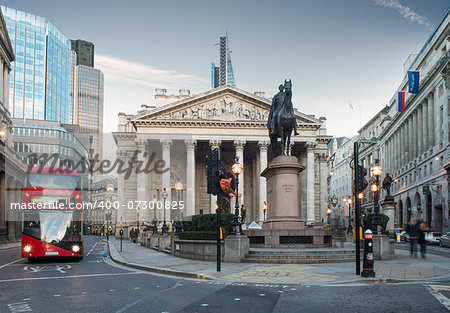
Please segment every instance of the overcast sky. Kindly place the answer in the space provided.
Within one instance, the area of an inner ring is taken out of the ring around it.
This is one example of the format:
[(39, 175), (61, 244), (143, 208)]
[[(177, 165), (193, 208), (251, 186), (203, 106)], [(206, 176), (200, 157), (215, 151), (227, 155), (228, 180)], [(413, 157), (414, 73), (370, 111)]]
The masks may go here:
[[(251, 92), (264, 90), (269, 97), (277, 92), (277, 86), (287, 78), (291, 78), (293, 83), (293, 104), (304, 113), (327, 117), (328, 134), (335, 136), (347, 136), (356, 134), (357, 130), (388, 103), (403, 78), (403, 64), (410, 53), (417, 53), (443, 17), (450, 5), (450, 0), (383, 0), (251, 1), (233, 0), (219, 1), (207, 0), (201, 1), (173, 0), (147, 1), (81, 0), (73, 1), (51, 0), (2, 0), (3, 5), (47, 18), (70, 38), (87, 40), (95, 44), (95, 66), (105, 73), (104, 132), (117, 131), (117, 112), (135, 113), (143, 103), (154, 104), (154, 88), (164, 87), (173, 93), (186, 88), (195, 94), (210, 89), (210, 62), (218, 62), (219, 47), (215, 45), (228, 28), (233, 66), (237, 87)], [(355, 108), (351, 112), (349, 102)]]

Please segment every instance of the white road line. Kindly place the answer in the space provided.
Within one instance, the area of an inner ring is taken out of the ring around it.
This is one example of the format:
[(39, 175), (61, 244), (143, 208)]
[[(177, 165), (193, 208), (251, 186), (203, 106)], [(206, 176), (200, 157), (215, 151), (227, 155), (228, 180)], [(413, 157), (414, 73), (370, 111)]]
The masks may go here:
[(99, 243), (97, 241), (94, 245), (86, 255), (86, 257), (90, 255), (90, 253), (94, 250), (95, 246)]
[(29, 278), (24, 278), (10, 279), (0, 280), (0, 283), (8, 282), (21, 281), (42, 280), (57, 279), (78, 278), (92, 277), (109, 276), (117, 276), (128, 275), (143, 274), (140, 272), (129, 272), (125, 273), (110, 273), (94, 274), (78, 275), (62, 276), (42, 277)]
[(441, 293), (437, 291), (440, 290), (444, 290), (447, 288), (439, 288), (442, 286), (438, 285), (427, 285), (425, 286), (430, 293), (432, 295), (448, 310), (450, 310), (450, 299), (449, 299)]
[(0, 265), (0, 269), (12, 264), (17, 262), (23, 259), (21, 258), (19, 259), (18, 259), (8, 263), (1, 266)]

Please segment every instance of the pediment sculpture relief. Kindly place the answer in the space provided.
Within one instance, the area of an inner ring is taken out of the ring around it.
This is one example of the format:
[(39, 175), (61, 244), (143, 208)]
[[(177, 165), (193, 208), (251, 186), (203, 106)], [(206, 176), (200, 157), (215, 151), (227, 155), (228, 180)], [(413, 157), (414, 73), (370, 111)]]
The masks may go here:
[(269, 111), (241, 101), (233, 97), (225, 96), (225, 97), (207, 102), (200, 105), (196, 105), (189, 107), (160, 116), (159, 119), (180, 119), (203, 120), (228, 120), (232, 121), (237, 120), (241, 120), (262, 121), (267, 120)]

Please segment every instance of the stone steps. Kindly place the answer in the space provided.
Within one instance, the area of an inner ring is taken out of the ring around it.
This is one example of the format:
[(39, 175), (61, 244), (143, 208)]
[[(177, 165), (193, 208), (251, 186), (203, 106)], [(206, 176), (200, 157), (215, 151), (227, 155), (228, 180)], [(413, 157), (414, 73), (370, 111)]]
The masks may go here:
[[(273, 250), (269, 249), (259, 250), (250, 249), (249, 253), (245, 257), (242, 261), (246, 263), (262, 263), (285, 264), (304, 264), (327, 263), (332, 263), (355, 262), (355, 250), (315, 250), (298, 250), (294, 251), (284, 250)], [(362, 257), (362, 250), (361, 252), (361, 259)]]

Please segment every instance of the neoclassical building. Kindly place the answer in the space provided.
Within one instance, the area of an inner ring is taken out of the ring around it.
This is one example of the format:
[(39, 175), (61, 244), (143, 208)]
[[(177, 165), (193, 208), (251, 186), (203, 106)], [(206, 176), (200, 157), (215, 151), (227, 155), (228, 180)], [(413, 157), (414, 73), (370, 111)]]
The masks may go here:
[[(136, 115), (119, 114), (118, 132), (113, 133), (117, 146), (117, 158), (127, 162), (135, 155), (137, 162), (141, 161), (153, 170), (158, 162), (164, 161), (164, 172), (133, 173), (126, 179), (126, 173), (118, 174), (118, 198), (120, 205), (118, 212), (117, 224), (122, 223), (124, 227), (133, 227), (144, 218), (144, 223), (148, 224), (155, 218), (160, 221), (164, 219), (164, 210), (132, 206), (132, 202), (149, 201), (156, 203), (163, 201), (162, 192), (164, 188), (168, 193), (166, 201), (183, 201), (184, 208), (174, 206), (165, 212), (167, 221), (190, 215), (214, 212), (217, 197), (207, 194), (206, 165), (206, 154), (211, 149), (219, 148), (223, 166), (230, 172), (236, 156), (244, 169), (239, 178), (239, 199), (246, 209), (246, 224), (263, 221), (263, 204), (266, 199), (266, 180), (259, 175), (267, 166), (272, 157), (269, 147), (268, 131), (266, 125), (272, 99), (266, 98), (262, 92), (252, 93), (227, 85), (197, 95), (191, 96), (188, 90), (180, 90), (180, 95), (168, 96), (165, 90), (156, 90), (156, 106), (143, 105)], [(303, 219), (310, 224), (323, 222), (326, 218), (327, 200), (327, 144), (332, 137), (326, 135), (326, 118), (318, 118), (296, 111), (298, 130), (300, 135), (291, 137), (291, 151), (305, 168), (299, 175), (300, 212)], [(221, 207), (226, 210), (234, 209), (235, 199), (234, 195), (226, 195), (222, 197)], [(178, 190), (181, 182), (182, 190)]]

